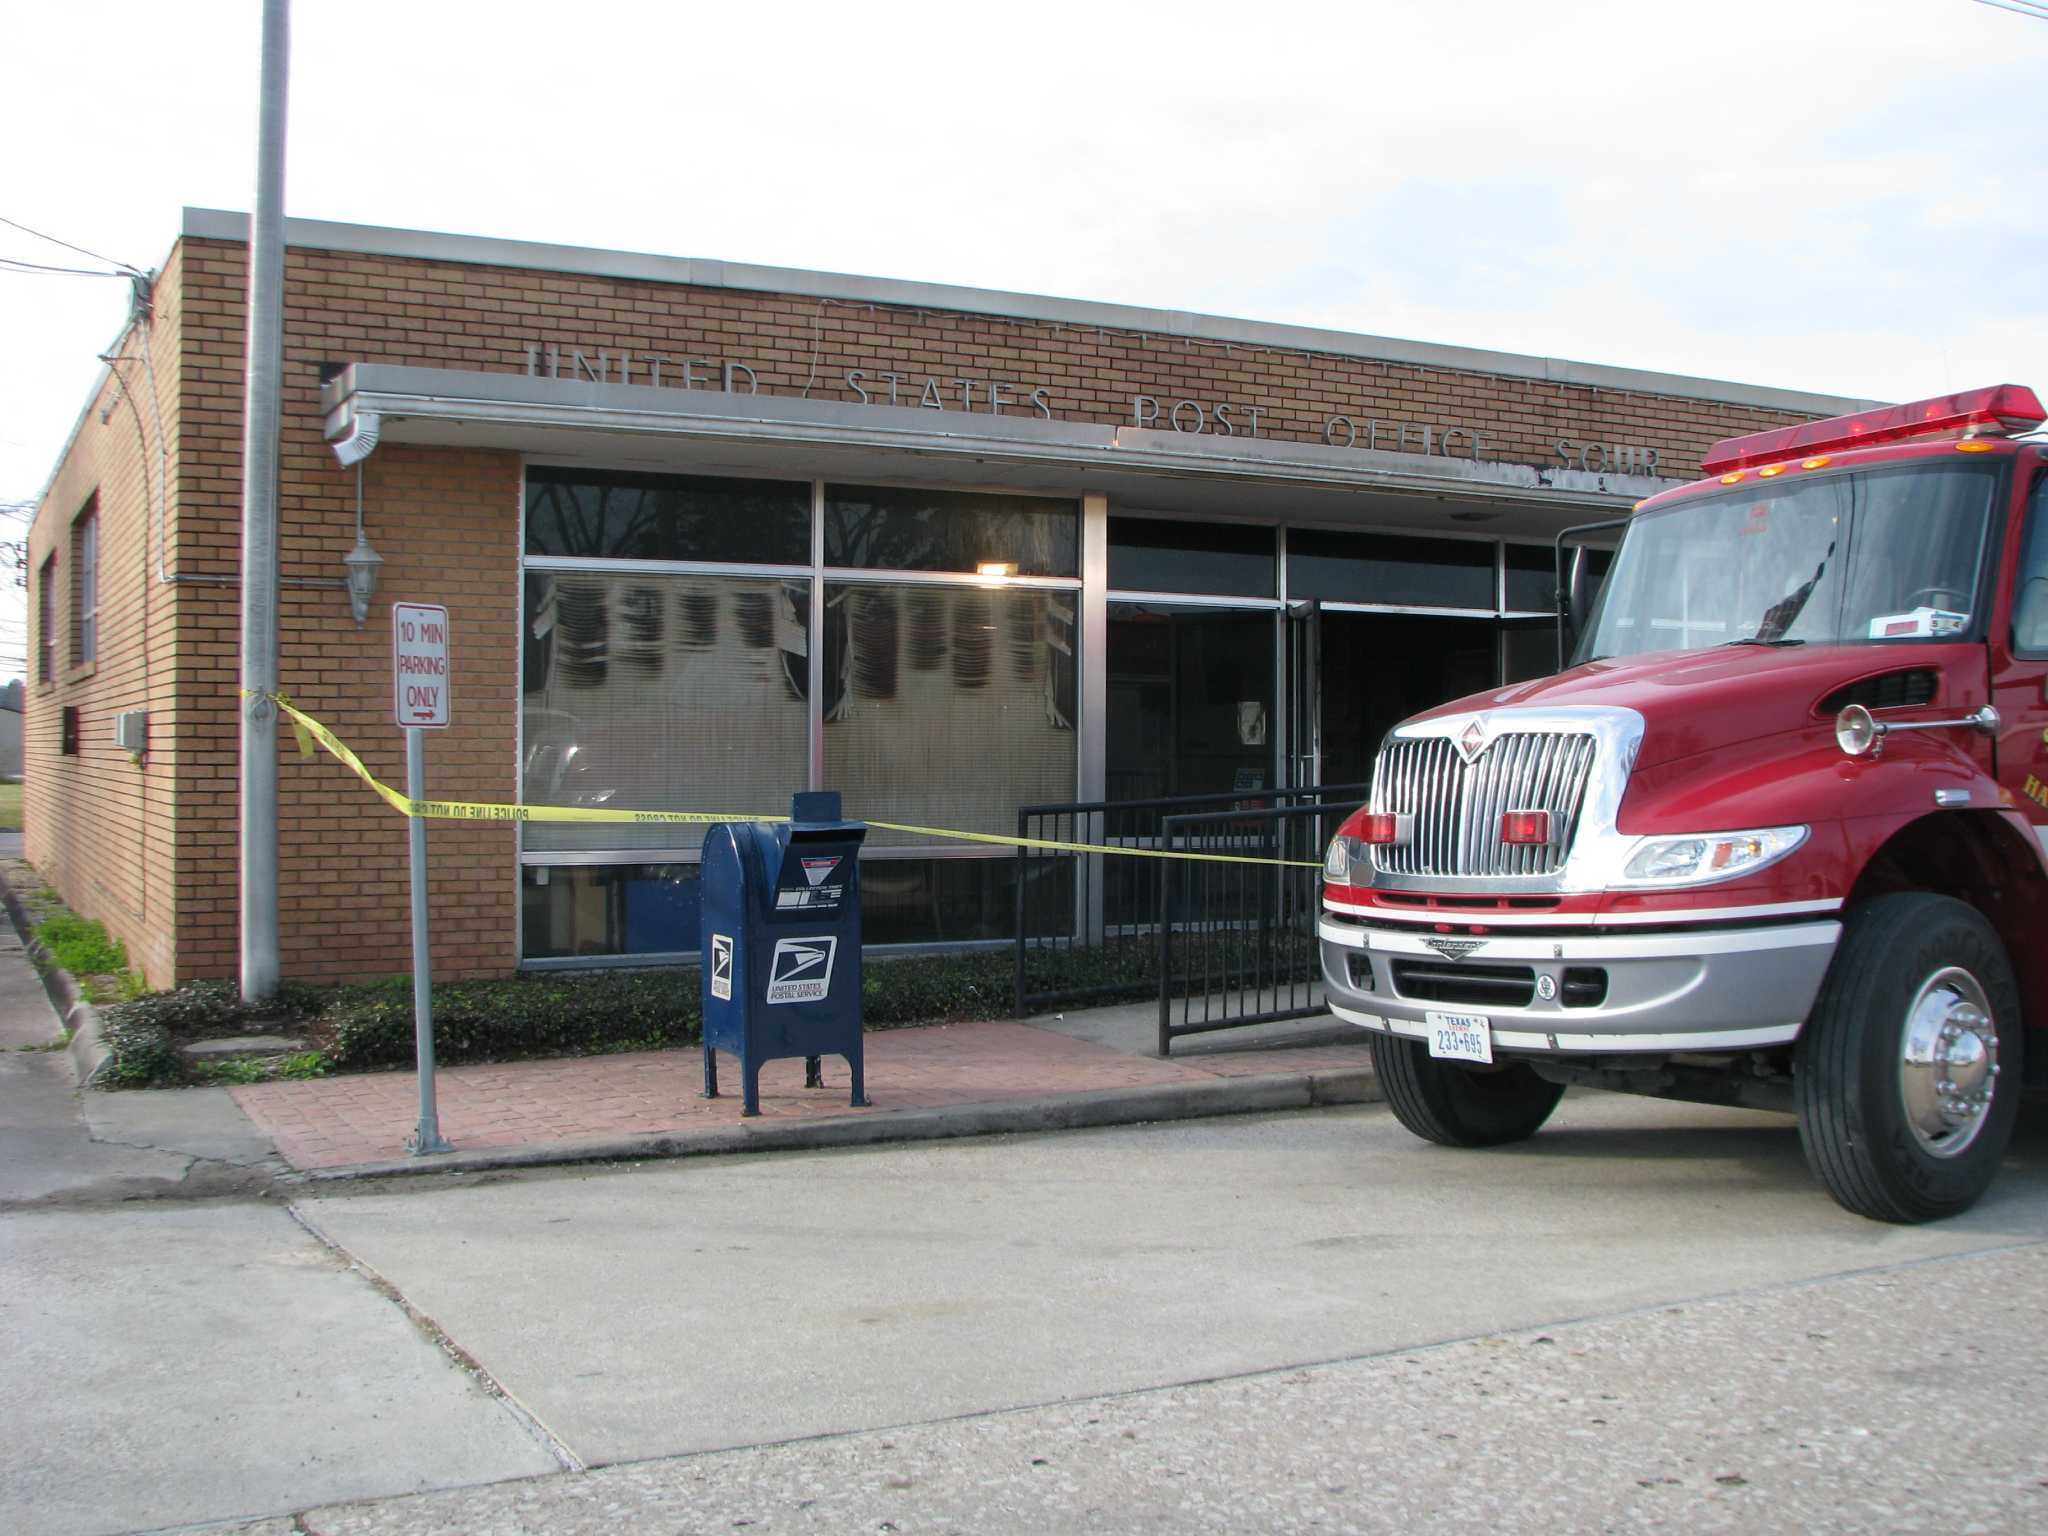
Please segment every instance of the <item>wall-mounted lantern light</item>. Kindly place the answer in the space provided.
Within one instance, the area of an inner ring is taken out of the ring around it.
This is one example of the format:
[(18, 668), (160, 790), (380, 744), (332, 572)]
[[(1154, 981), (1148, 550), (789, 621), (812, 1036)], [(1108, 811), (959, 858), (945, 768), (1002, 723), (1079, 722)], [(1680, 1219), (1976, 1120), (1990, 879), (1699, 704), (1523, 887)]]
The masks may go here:
[(353, 465), (356, 470), (356, 545), (343, 559), (352, 614), (359, 628), (365, 626), (376, 589), (383, 560), (367, 541), (363, 524), (363, 462), (377, 445), (381, 423), (376, 415), (365, 414), (354, 417), (348, 435), (332, 444), (343, 466)]
[(365, 626), (376, 589), (383, 559), (369, 544), (359, 525), (356, 546), (343, 558), (352, 613), (359, 628)]

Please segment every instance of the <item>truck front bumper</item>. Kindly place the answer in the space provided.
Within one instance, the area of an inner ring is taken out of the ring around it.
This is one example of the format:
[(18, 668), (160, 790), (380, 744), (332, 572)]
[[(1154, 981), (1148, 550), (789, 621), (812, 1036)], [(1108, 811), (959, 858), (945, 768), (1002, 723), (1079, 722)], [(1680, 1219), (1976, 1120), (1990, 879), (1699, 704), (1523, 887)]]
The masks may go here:
[(1718, 1052), (1782, 1045), (1796, 1039), (1818, 993), (1842, 930), (1837, 920), (1723, 928), (1699, 925), (1647, 934), (1605, 931), (1448, 937), (1397, 926), (1362, 923), (1325, 912), (1318, 925), (1321, 966), (1329, 1006), (1336, 1017), (1384, 1032), (1423, 1038), (1430, 1012), (1486, 1016), (1497, 1050), (1541, 1053)]

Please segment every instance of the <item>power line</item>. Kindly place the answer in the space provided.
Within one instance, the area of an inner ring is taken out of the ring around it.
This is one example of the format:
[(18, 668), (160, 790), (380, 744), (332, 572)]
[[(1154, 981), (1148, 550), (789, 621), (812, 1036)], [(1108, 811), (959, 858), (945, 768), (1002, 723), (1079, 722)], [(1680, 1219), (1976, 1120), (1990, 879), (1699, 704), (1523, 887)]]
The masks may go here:
[(2048, 4), (2040, 3), (2040, 0), (1978, 0), (1978, 2), (2035, 19), (2048, 21)]
[(15, 258), (0, 257), (0, 268), (16, 271), (31, 275), (79, 275), (117, 278), (126, 281), (132, 281), (131, 273), (123, 270), (107, 269), (90, 269), (47, 265), (23, 261)]
[(129, 264), (106, 257), (98, 253), (34, 229), (4, 216), (0, 216), (0, 222), (30, 235), (101, 262), (118, 269), (123, 273), (135, 276), (144, 276), (141, 270)]

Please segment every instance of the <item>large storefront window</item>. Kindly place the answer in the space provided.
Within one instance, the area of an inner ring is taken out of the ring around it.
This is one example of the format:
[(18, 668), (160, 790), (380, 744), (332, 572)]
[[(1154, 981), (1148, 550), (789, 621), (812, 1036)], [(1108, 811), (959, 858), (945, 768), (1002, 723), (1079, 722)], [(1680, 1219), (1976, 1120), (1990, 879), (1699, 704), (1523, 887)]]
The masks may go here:
[[(1076, 781), (1076, 604), (1072, 592), (930, 585), (830, 583), (826, 586), (824, 783), (841, 789), (848, 806), (887, 821), (964, 831), (1011, 834), (1018, 805), (1072, 799)], [(869, 834), (870, 847), (943, 842), (939, 839), (877, 829)]]
[[(524, 648), (522, 799), (529, 804), (745, 814), (786, 812), (790, 794), (806, 785), (809, 582), (805, 580), (697, 575), (528, 572)], [(536, 823), (525, 828), (526, 850), (697, 849), (700, 826)]]
[[(1009, 833), (1020, 803), (1073, 798), (1077, 775), (1078, 506), (1048, 498), (534, 467), (528, 471), (522, 703), (522, 796), (526, 803), (737, 814), (784, 814), (792, 793), (810, 787), (839, 789), (849, 816), (924, 827)], [(695, 949), (700, 825), (531, 822), (521, 830), (523, 957), (538, 962), (667, 955)], [(862, 866), (868, 943), (949, 943), (1007, 937), (1014, 898), (1008, 852), (876, 828)], [(813, 516), (822, 518), (823, 564), (812, 562)]]

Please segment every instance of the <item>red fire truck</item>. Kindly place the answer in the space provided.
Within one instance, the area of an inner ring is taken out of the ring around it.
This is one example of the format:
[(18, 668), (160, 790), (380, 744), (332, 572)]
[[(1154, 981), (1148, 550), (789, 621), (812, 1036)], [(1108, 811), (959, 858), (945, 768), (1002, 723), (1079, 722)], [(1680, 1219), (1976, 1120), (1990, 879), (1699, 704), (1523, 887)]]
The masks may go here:
[(1448, 704), (1395, 726), (1379, 751), (1369, 805), (1346, 820), (1327, 850), (1318, 948), (1331, 1011), (1367, 1029), (1385, 1098), (1408, 1130), (1443, 1145), (1492, 1147), (1531, 1136), (1573, 1084), (1795, 1113), (1809, 1166), (1843, 1207), (1879, 1220), (1922, 1221), (1963, 1210), (1988, 1187), (2013, 1128), (2022, 1089), (2048, 1084), (2048, 441), (2023, 439), (2045, 420), (2033, 391), (2007, 385), (1727, 440), (1703, 460), (1708, 477), (1638, 505), (1561, 674)]

